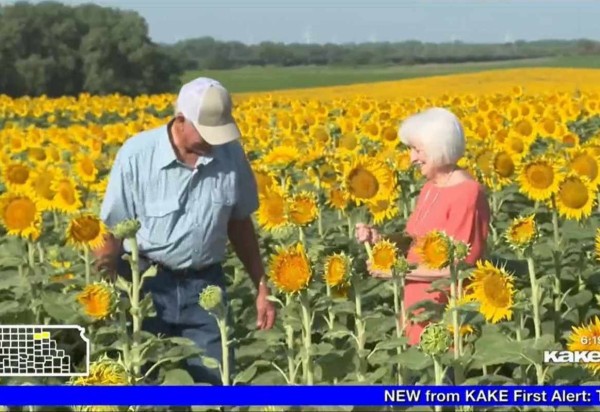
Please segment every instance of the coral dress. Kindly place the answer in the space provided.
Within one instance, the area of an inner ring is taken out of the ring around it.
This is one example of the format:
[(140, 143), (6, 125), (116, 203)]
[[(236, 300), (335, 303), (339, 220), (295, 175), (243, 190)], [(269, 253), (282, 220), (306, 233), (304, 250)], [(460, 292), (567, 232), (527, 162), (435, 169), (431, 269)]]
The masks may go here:
[[(415, 239), (408, 252), (407, 260), (411, 264), (416, 265), (420, 263), (420, 258), (415, 250), (416, 240), (421, 236), (433, 230), (444, 231), (447, 235), (470, 245), (470, 253), (466, 259), (466, 263), (473, 265), (484, 256), (489, 228), (490, 210), (484, 187), (474, 180), (468, 180), (452, 186), (438, 187), (430, 182), (426, 183), (420, 193), (414, 210), (409, 219), (406, 226), (406, 233)], [(430, 292), (431, 281), (417, 281), (407, 280), (404, 299), (406, 308), (409, 309), (411, 305), (427, 300), (431, 300), (441, 303), (447, 303), (447, 298), (443, 292)], [(410, 345), (418, 344), (421, 332), (428, 323), (411, 324), (407, 321), (406, 332)], [(411, 311), (416, 314), (419, 310)]]

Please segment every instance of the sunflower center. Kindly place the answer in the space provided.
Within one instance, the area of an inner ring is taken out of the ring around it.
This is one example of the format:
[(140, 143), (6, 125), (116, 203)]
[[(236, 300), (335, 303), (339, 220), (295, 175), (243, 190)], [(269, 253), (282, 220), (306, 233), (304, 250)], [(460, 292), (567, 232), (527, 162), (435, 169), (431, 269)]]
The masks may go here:
[(379, 189), (379, 183), (376, 177), (369, 171), (361, 167), (357, 167), (349, 175), (350, 190), (356, 197), (369, 199), (375, 196)]
[(343, 259), (339, 257), (333, 257), (329, 263), (327, 274), (327, 283), (331, 286), (337, 286), (341, 282), (344, 277), (345, 273), (345, 265)]
[(15, 165), (8, 169), (7, 177), (8, 181), (14, 184), (22, 184), (26, 183), (29, 177), (29, 170), (26, 166), (20, 165)]
[(97, 218), (91, 217), (81, 217), (74, 222), (73, 227), (71, 233), (74, 239), (80, 242), (89, 242), (97, 238), (101, 232), (100, 223)]
[(505, 152), (502, 152), (497, 155), (495, 159), (494, 166), (496, 173), (503, 178), (507, 178), (513, 175), (515, 168), (514, 164), (511, 157)]
[(438, 267), (442, 267), (446, 261), (448, 257), (448, 250), (444, 241), (440, 239), (435, 239), (425, 242), (423, 249), (423, 257), (425, 262), (432, 266)]
[(587, 187), (577, 178), (568, 178), (561, 186), (559, 190), (558, 195), (565, 206), (572, 209), (581, 209), (586, 205), (589, 199), (589, 195)]
[(74, 190), (70, 183), (68, 182), (62, 181), (64, 182), (61, 182), (58, 188), (58, 192), (61, 197), (65, 202), (66, 203), (70, 205), (74, 204), (76, 201)]
[(356, 136), (352, 133), (345, 133), (340, 137), (339, 142), (339, 146), (347, 150), (351, 150), (355, 149), (358, 143)]
[(10, 202), (6, 207), (4, 211), (4, 220), (8, 228), (15, 230), (23, 230), (31, 226), (35, 219), (36, 213), (36, 206), (30, 199), (24, 198), (19, 198)]
[(373, 262), (376, 267), (388, 269), (393, 265), (395, 257), (394, 251), (390, 247), (385, 247), (380, 249), (373, 252)]
[(47, 158), (46, 154), (44, 150), (40, 148), (30, 148), (28, 152), (29, 156), (38, 161), (43, 161)]
[(90, 176), (94, 174), (95, 170), (95, 166), (93, 162), (90, 158), (87, 157), (83, 159), (82, 160), (80, 164), (81, 169), (84, 174)]
[(487, 300), (495, 307), (500, 308), (508, 306), (509, 300), (509, 295), (507, 291), (506, 286), (501, 278), (493, 274), (489, 274), (483, 281), (483, 290)]
[(51, 187), (53, 178), (52, 174), (47, 173), (43, 174), (40, 174), (34, 183), (34, 189), (37, 195), (44, 199), (48, 200), (52, 200), (55, 194)]
[(533, 132), (533, 127), (531, 123), (529, 121), (525, 120), (520, 120), (522, 121), (519, 121), (516, 127), (516, 130), (523, 136), (530, 136)]
[(509, 139), (509, 145), (510, 149), (516, 153), (521, 153), (525, 150), (525, 146), (523, 140), (517, 137), (513, 137)]
[(491, 172), (491, 163), (493, 155), (493, 152), (491, 151), (486, 150), (477, 157), (476, 162), (478, 167), (483, 173), (487, 175)]
[(598, 174), (598, 167), (597, 163), (594, 158), (586, 154), (581, 154), (573, 159), (570, 166), (576, 173), (580, 175), (587, 176), (591, 181), (595, 180)]
[(554, 172), (551, 166), (545, 164), (539, 163), (528, 166), (526, 174), (528, 182), (536, 189), (546, 189), (551, 186), (554, 180)]

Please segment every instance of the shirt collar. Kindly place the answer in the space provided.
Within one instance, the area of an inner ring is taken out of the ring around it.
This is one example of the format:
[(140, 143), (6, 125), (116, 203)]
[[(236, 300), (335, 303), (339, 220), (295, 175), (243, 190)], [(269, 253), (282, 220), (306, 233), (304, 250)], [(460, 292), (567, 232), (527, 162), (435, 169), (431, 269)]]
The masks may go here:
[[(160, 169), (164, 169), (174, 163), (179, 163), (179, 161), (170, 140), (170, 128), (173, 121), (172, 119), (167, 125), (163, 126), (165, 130), (162, 134), (158, 145), (157, 162)], [(218, 147), (213, 147), (213, 152), (209, 155), (202, 155), (197, 159), (196, 166), (197, 167), (201, 165), (207, 165), (217, 158), (220, 151)]]

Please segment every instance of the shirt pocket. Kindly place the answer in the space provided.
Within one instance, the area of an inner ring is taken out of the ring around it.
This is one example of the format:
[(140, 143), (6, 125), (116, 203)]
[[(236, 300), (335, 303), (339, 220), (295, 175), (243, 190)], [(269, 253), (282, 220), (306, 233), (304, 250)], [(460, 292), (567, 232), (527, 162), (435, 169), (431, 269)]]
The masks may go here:
[(145, 206), (144, 233), (144, 237), (148, 242), (156, 244), (166, 244), (174, 241), (173, 236), (179, 219), (181, 214), (181, 206), (177, 199), (169, 199), (149, 202)]
[(222, 183), (211, 188), (211, 192), (212, 198), (211, 202), (213, 223), (211, 232), (217, 237), (227, 237), (227, 227), (235, 202), (235, 192), (231, 184)]

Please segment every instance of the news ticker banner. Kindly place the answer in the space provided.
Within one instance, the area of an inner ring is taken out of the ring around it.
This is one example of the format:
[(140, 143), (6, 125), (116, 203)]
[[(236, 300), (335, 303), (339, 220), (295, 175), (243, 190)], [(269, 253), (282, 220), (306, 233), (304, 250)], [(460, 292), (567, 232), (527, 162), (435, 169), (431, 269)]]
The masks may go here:
[(426, 405), (457, 406), (587, 406), (600, 405), (600, 386), (410, 386), (321, 386), (124, 386), (0, 386), (0, 405), (11, 406), (61, 406), (78, 405), (149, 406), (311, 406), (422, 406)]

